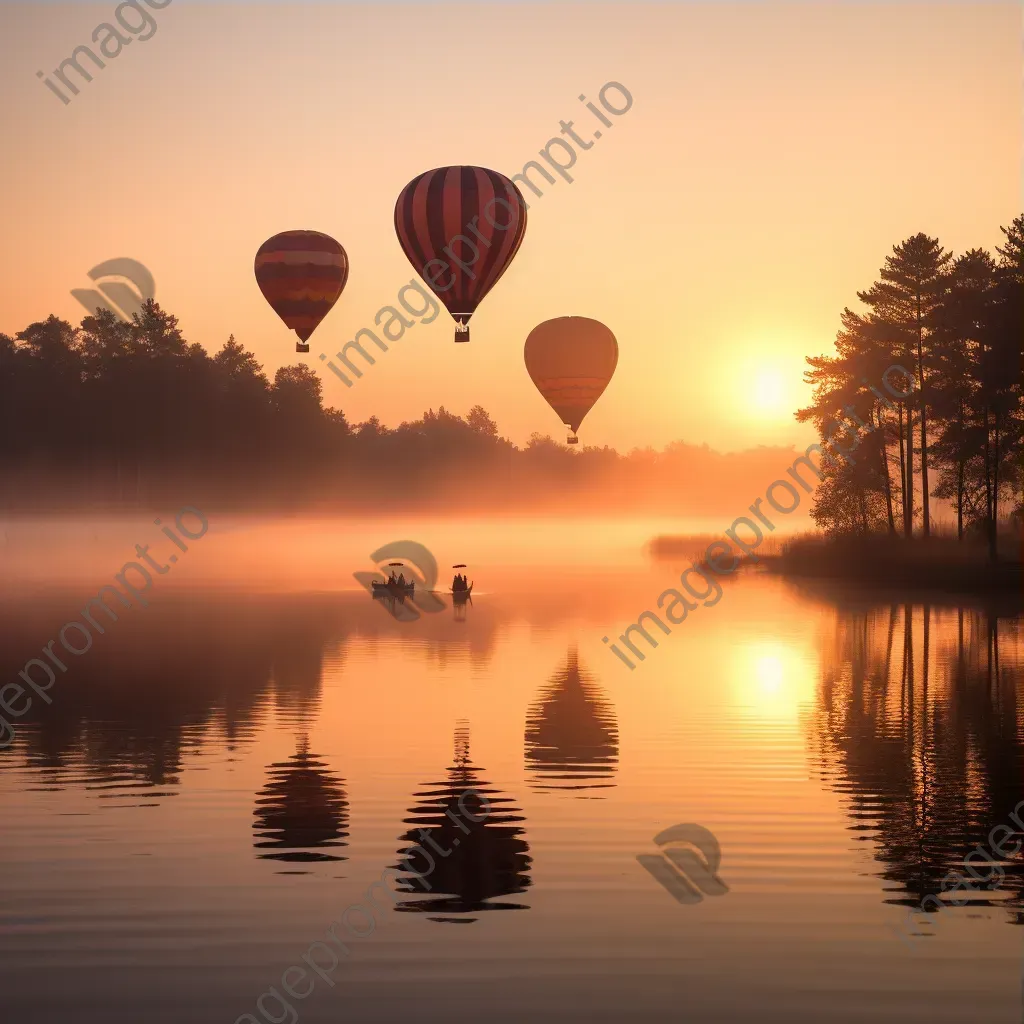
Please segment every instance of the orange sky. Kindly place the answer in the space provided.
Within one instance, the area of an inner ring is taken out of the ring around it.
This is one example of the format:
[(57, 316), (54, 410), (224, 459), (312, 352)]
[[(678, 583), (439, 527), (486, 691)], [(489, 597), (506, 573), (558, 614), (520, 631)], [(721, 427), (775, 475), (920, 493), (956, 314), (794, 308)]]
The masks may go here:
[[(535, 430), (562, 436), (557, 418), (536, 393), (522, 363), (523, 341), (537, 322), (565, 314), (606, 321), (620, 341), (618, 374), (580, 431), (583, 444), (660, 445), (677, 438), (727, 449), (805, 438), (788, 411), (807, 397), (800, 379), (803, 355), (831, 349), (842, 307), (872, 281), (891, 244), (923, 229), (955, 251), (998, 243), (998, 228), (1020, 211), (1020, 13), (1017, 4), (948, 4), (218, 4), (175, 0), (153, 14), (158, 30), (148, 41), (134, 40), (65, 107), (39, 80), (114, 15), (111, 3), (0, 5), (0, 122), (6, 157), (0, 199), (6, 256), (0, 283), (0, 331), (11, 333), (52, 312), (77, 322), (84, 313), (69, 290), (87, 286), (89, 268), (122, 255), (144, 262), (156, 280), (156, 300), (179, 316), (187, 337), (215, 351), (232, 331), (272, 372), (280, 365), (335, 352), (414, 276), (392, 231), (395, 196), (417, 172), (443, 164), (476, 163), (513, 175), (570, 119), (584, 139), (599, 125), (578, 99), (614, 79), (629, 88), (635, 102), (558, 183), (531, 201), (527, 234), (513, 266), (476, 313), (470, 345), (454, 345), (448, 314), (410, 330), (350, 390), (327, 372), (323, 397), (357, 421), (374, 414), (390, 425), (440, 405), (461, 413), (479, 401), (516, 442)], [(252, 276), (253, 254), (268, 235), (299, 226), (334, 234), (348, 250), (352, 270), (344, 296), (313, 337), (309, 357), (295, 356), (293, 337), (265, 304)]]

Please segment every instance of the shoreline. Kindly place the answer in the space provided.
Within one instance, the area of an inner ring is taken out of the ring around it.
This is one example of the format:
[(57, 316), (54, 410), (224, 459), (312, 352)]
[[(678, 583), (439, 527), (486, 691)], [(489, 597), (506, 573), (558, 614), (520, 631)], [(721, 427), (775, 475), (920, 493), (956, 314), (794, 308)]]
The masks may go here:
[[(1008, 545), (1007, 556), (996, 562), (990, 561), (983, 547), (973, 540), (961, 543), (940, 534), (926, 541), (916, 538), (909, 543), (900, 538), (879, 537), (831, 539), (817, 535), (775, 540), (774, 548), (740, 556), (738, 567), (755, 569), (791, 579), (832, 582), (869, 590), (931, 591), (965, 595), (1017, 593), (1024, 605), (1024, 562), (1019, 558), (1020, 540)], [(647, 550), (658, 561), (690, 560), (696, 567), (701, 565), (699, 549), (704, 538), (662, 535), (651, 540)]]
[(769, 555), (759, 559), (764, 571), (790, 579), (839, 583), (859, 589), (881, 592), (897, 589), (903, 591), (929, 591), (954, 595), (974, 596), (987, 594), (1004, 595), (1016, 592), (1024, 606), (1024, 564), (1007, 562), (979, 565), (950, 565), (946, 564), (894, 565), (888, 568), (868, 564), (841, 568), (825, 561), (818, 567), (793, 563), (784, 555)]

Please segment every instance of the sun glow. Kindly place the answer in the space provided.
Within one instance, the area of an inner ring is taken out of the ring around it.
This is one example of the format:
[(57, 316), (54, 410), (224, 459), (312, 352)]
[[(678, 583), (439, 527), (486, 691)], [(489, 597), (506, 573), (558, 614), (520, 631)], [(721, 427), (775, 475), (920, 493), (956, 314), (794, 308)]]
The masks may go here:
[(798, 646), (775, 640), (763, 640), (746, 643), (737, 648), (733, 674), (737, 703), (760, 719), (796, 719), (801, 706), (813, 700), (815, 685), (815, 663), (811, 653)]
[(771, 344), (766, 343), (751, 351), (743, 361), (734, 395), (737, 415), (749, 421), (760, 423), (762, 429), (792, 424), (794, 412), (808, 403), (810, 395), (803, 379), (803, 357), (791, 354), (791, 346), (779, 342)]
[(753, 400), (757, 411), (765, 414), (778, 415), (793, 411), (787, 408), (788, 391), (787, 383), (781, 370), (774, 368), (761, 368), (755, 375), (753, 385)]

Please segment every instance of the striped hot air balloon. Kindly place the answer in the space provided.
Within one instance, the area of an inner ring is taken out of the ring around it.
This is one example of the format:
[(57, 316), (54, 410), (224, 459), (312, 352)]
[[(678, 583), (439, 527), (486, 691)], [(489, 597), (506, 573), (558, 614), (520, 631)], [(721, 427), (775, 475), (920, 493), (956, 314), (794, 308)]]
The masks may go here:
[(296, 352), (309, 352), (308, 339), (341, 295), (348, 277), (348, 259), (344, 249), (334, 238), (314, 230), (289, 230), (273, 236), (262, 244), (255, 257), (254, 271), (259, 288), (269, 304), (289, 328), (299, 336)]
[(476, 308), (509, 266), (521, 243), (526, 229), (526, 202), (513, 182), (496, 171), (474, 166), (449, 166), (424, 172), (407, 184), (398, 197), (395, 209), (395, 231), (407, 258), (456, 321), (455, 342), (469, 341), (468, 323)]
[(525, 343), (524, 356), (527, 369), (538, 390), (571, 431), (566, 443), (578, 444), (577, 432), (583, 420), (610, 382), (617, 364), (618, 348), (614, 334), (603, 324), (593, 319), (571, 316), (545, 321), (531, 331)]

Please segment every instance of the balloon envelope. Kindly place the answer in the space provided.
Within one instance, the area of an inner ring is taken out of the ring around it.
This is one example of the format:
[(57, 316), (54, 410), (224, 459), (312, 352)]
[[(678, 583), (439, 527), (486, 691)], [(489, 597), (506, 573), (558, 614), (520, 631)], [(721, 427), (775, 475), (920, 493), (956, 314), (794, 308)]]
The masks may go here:
[(395, 227), (398, 240), (411, 264), (460, 325), (466, 325), (480, 303), (509, 266), (522, 241), (526, 227), (526, 202), (513, 181), (496, 171), (476, 166), (449, 166), (423, 172), (407, 184), (398, 197), (395, 209)]
[(575, 432), (611, 380), (617, 364), (618, 348), (614, 334), (601, 322), (584, 317), (562, 317), (546, 321), (533, 329), (526, 340), (524, 354), (527, 369), (538, 390), (564, 423)]
[(291, 230), (275, 235), (262, 244), (255, 257), (254, 272), (260, 289), (267, 301), (288, 327), (296, 333), (303, 343), (307, 340), (341, 295), (347, 280), (349, 268), (347, 255), (339, 242), (327, 235), (313, 230)]

